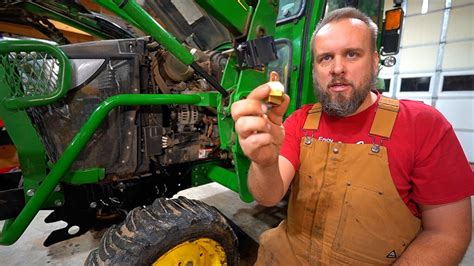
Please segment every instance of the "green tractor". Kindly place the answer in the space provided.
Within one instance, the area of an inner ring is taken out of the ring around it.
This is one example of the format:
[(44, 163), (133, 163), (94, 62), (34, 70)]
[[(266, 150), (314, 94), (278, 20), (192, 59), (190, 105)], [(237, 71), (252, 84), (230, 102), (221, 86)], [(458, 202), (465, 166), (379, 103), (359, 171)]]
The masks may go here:
[[(179, 262), (203, 265), (237, 265), (239, 258), (237, 243), (238, 228), (215, 208), (202, 202), (181, 197), (169, 199), (179, 191), (213, 181), (235, 191), (245, 203), (253, 201), (246, 180), (249, 162), (242, 152), (234, 132), (230, 109), (232, 103), (244, 97), (255, 87), (269, 80), (269, 72), (277, 72), (291, 100), (288, 114), (302, 105), (316, 101), (312, 87), (310, 38), (317, 23), (327, 11), (347, 6), (357, 7), (372, 17), (381, 29), (379, 44), (384, 55), (397, 53), (400, 25), (383, 27), (383, 1), (254, 0), (216, 1), (212, 0), (180, 1), (175, 0), (147, 1), (140, 5), (133, 0), (97, 0), (98, 4), (123, 19), (122, 27), (72, 1), (6, 1), (0, 4), (1, 19), (33, 24), (57, 44), (33, 40), (0, 40), (0, 116), (18, 152), (21, 172), (0, 175), (0, 220), (5, 220), (0, 236), (0, 245), (11, 245), (21, 236), (40, 209), (53, 210), (45, 222), (65, 221), (68, 225), (51, 233), (44, 243), (45, 247), (81, 235), (99, 224), (113, 224), (104, 235), (98, 248), (92, 251), (87, 260), (88, 264), (148, 264), (171, 265)], [(61, 21), (104, 40), (72, 44), (47, 20)], [(159, 24), (149, 13), (160, 19)]]

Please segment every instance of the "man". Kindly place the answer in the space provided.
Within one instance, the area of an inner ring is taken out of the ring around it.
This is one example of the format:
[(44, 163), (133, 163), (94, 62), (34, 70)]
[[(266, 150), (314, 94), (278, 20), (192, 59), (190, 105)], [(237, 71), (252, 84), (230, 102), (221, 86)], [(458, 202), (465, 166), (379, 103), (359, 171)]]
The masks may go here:
[(251, 161), (248, 178), (249, 188), (256, 201), (263, 205), (272, 206), (279, 202), (291, 186), (288, 216), (278, 227), (262, 234), (257, 264), (272, 265), (369, 264), (400, 264), (452, 265), (460, 263), (471, 239), (471, 196), (474, 191), (474, 176), (451, 126), (441, 114), (429, 106), (413, 101), (399, 101), (382, 97), (374, 88), (378, 67), (378, 55), (376, 51), (377, 26), (368, 18), (354, 8), (344, 8), (330, 13), (316, 28), (312, 42), (315, 85), (320, 104), (304, 106), (289, 117), (282, 126), (282, 118), (290, 101), (286, 94), (282, 105), (268, 110), (262, 102), (270, 92), (269, 84), (262, 85), (250, 93), (247, 98), (232, 104), (232, 114), (241, 147)]

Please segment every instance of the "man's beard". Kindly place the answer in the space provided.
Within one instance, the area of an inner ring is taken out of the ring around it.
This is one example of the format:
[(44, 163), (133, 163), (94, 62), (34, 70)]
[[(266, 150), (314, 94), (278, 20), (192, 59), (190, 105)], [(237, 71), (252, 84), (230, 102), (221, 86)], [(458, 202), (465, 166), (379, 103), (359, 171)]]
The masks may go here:
[[(313, 81), (315, 88), (315, 92), (322, 106), (323, 111), (331, 116), (344, 117), (353, 114), (362, 104), (376, 83), (377, 77), (375, 73), (371, 71), (370, 75), (360, 87), (356, 87), (349, 81), (342, 77), (335, 77), (330, 81), (325, 89), (321, 89), (321, 86), (317, 80), (314, 71), (313, 74)], [(351, 94), (347, 97), (340, 93), (335, 93), (331, 94), (328, 89), (331, 85), (339, 83), (350, 85), (352, 88)], [(334, 98), (331, 98), (332, 94)]]

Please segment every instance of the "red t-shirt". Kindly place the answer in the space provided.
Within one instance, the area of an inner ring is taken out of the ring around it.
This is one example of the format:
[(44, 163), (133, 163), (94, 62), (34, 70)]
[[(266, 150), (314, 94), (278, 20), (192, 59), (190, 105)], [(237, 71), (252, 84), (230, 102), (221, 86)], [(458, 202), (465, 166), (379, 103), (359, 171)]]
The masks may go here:
[[(433, 205), (454, 202), (474, 194), (474, 175), (452, 127), (442, 114), (432, 107), (419, 102), (408, 100), (401, 100), (399, 112), (390, 139), (383, 142), (383, 146), (387, 147), (389, 166), (393, 181), (401, 197), (415, 216), (420, 216), (415, 203)], [(331, 117), (324, 113), (322, 114), (318, 130), (313, 132), (314, 139), (321, 141), (349, 143), (372, 143), (371, 138), (368, 134), (374, 118), (377, 104), (375, 103), (367, 109), (355, 115), (341, 118)], [(285, 139), (279, 153), (293, 164), (295, 171), (299, 169), (300, 140), (304, 136), (303, 127), (308, 111), (313, 105), (306, 105), (293, 113), (284, 123), (285, 131)]]

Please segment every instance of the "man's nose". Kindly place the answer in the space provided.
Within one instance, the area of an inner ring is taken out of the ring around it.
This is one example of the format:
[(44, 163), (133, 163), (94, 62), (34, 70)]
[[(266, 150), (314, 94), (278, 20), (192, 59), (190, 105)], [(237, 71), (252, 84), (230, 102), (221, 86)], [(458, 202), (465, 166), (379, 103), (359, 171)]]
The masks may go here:
[(340, 57), (336, 57), (333, 61), (332, 67), (331, 70), (331, 74), (337, 76), (345, 73), (346, 69), (345, 68), (344, 60)]

